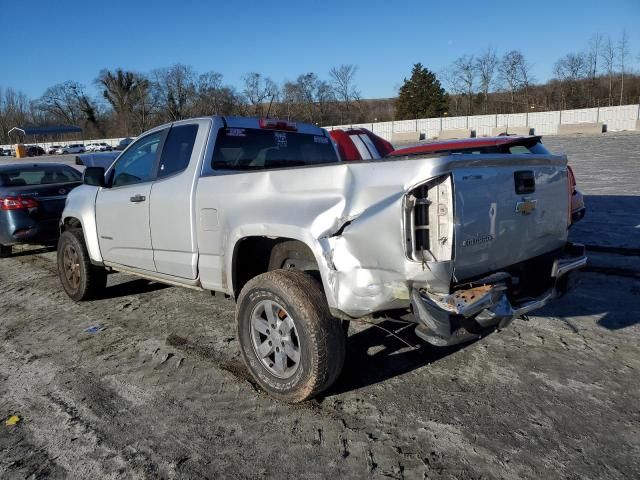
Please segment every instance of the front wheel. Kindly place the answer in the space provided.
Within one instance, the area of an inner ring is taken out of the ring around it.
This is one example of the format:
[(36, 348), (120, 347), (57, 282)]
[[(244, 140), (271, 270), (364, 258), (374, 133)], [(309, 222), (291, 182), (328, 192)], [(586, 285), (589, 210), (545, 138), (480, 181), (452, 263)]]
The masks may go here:
[(239, 341), (242, 355), (246, 365), (260, 386), (272, 396), (285, 401), (295, 403), (312, 398), (333, 384), (340, 374), (344, 363), (346, 339), (339, 320), (332, 318), (322, 288), (311, 276), (297, 270), (274, 270), (255, 277), (246, 284), (239, 295), (236, 315)]
[(77, 228), (63, 232), (59, 239), (57, 249), (57, 264), (59, 277), (64, 290), (73, 301), (81, 301), (91, 299), (106, 287), (107, 278), (106, 269), (91, 264), (84, 240), (83, 232)]

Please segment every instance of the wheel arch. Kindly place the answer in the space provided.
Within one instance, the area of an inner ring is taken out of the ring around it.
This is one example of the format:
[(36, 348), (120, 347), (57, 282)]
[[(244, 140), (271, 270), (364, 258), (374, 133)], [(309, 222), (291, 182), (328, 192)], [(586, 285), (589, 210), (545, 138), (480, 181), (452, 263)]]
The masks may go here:
[[(284, 267), (279, 260), (295, 259), (289, 267), (308, 272), (318, 280), (326, 294), (322, 271), (323, 259), (317, 255), (308, 243), (298, 238), (282, 236), (278, 237), (250, 235), (238, 239), (233, 246), (228, 281), (230, 281), (231, 289), (235, 298), (237, 299), (244, 285), (253, 278), (263, 273)], [(295, 266), (296, 258), (299, 263)]]

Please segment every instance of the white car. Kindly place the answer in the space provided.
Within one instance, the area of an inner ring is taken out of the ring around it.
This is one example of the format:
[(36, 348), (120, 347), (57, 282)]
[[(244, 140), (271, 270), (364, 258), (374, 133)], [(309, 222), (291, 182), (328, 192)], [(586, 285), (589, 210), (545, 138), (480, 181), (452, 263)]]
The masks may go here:
[(87, 150), (83, 144), (71, 144), (69, 145), (63, 146), (59, 148), (56, 152), (58, 154), (68, 154), (79, 153), (83, 153)]
[(101, 151), (99, 152), (107, 151), (111, 151), (112, 149), (112, 147), (108, 144), (104, 142), (101, 142), (95, 145), (98, 146), (93, 150), (96, 151)]
[(87, 145), (86, 147), (86, 151), (89, 152), (98, 152), (111, 151), (112, 147), (106, 143), (105, 142), (101, 142), (99, 143), (92, 143)]

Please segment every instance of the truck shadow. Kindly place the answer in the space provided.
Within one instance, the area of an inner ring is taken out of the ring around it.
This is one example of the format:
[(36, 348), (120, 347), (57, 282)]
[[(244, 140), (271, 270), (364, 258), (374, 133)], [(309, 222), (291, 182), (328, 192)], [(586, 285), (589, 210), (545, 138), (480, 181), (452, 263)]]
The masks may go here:
[(343, 371), (335, 385), (326, 392), (326, 396), (343, 393), (382, 382), (394, 377), (408, 373), (423, 366), (437, 361), (464, 348), (474, 342), (448, 347), (435, 347), (425, 343), (414, 334), (415, 324), (401, 324), (392, 320), (386, 320), (378, 324), (383, 328), (392, 332), (414, 347), (410, 347), (398, 338), (372, 325), (368, 328), (350, 335), (347, 341), (347, 354)]
[(97, 299), (110, 299), (127, 296), (147, 293), (169, 288), (169, 286), (165, 284), (159, 283), (144, 279), (137, 279), (111, 285), (104, 289), (100, 294)]

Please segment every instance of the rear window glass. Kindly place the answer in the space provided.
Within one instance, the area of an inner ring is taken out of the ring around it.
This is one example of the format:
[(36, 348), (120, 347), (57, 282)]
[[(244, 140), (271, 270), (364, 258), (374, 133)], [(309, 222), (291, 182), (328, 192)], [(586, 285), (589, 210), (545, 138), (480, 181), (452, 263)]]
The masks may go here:
[(329, 137), (266, 129), (224, 128), (219, 131), (216, 142), (212, 162), (212, 168), (219, 170), (258, 170), (335, 163), (339, 160)]
[(77, 182), (81, 182), (81, 173), (70, 167), (63, 166), (58, 168), (25, 167), (12, 169), (0, 170), (0, 186), (7, 187), (14, 186), (26, 186)]

